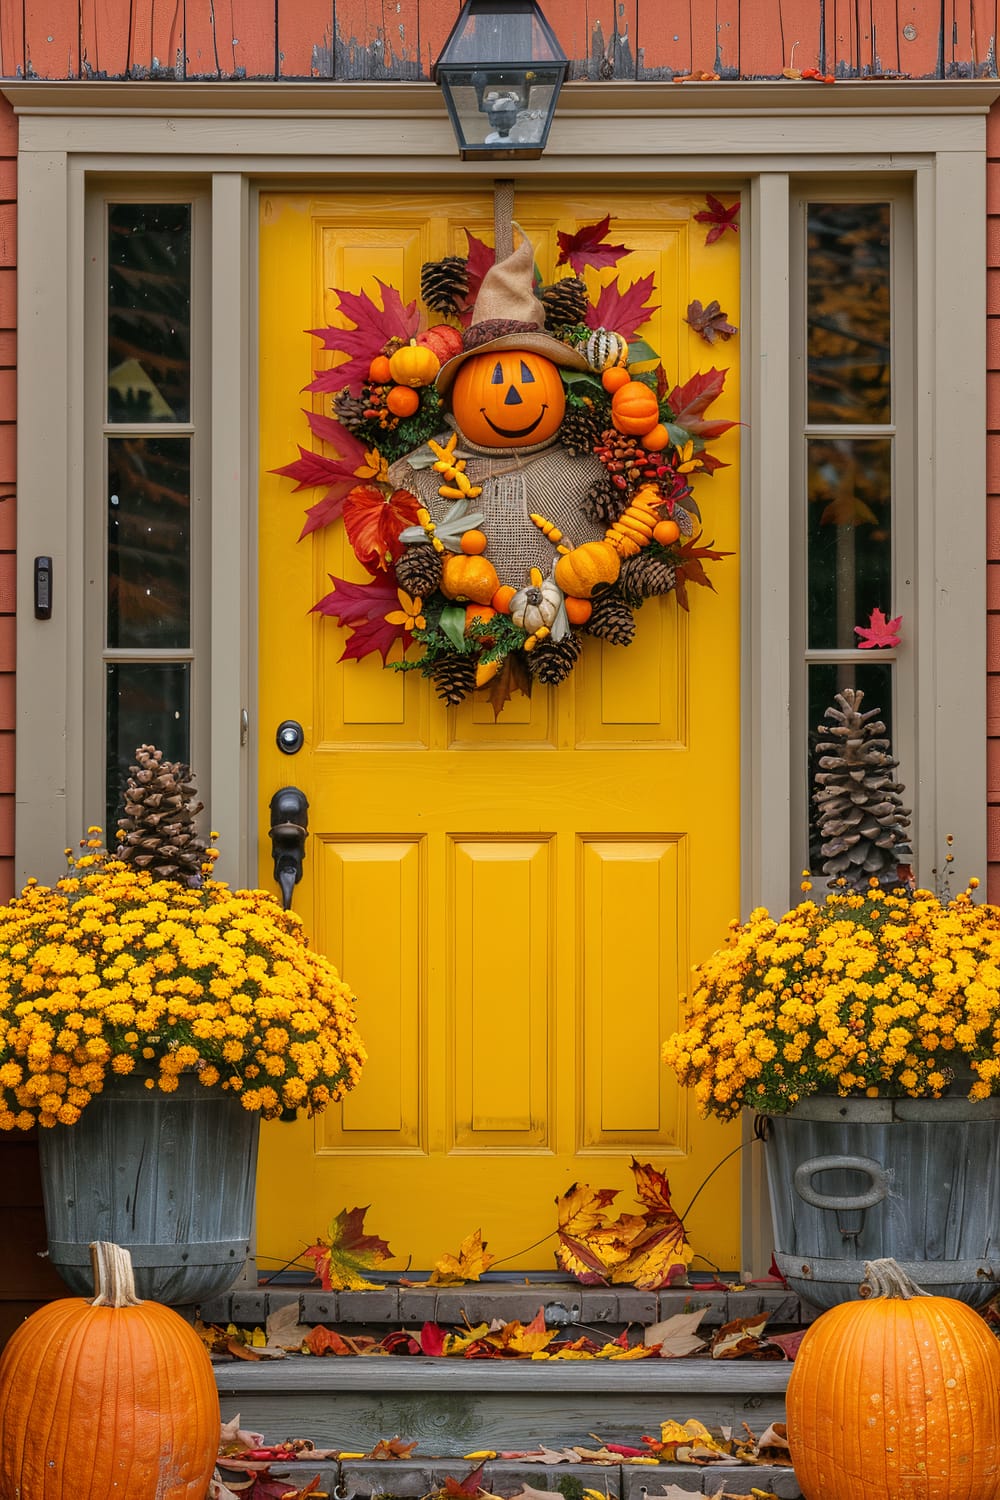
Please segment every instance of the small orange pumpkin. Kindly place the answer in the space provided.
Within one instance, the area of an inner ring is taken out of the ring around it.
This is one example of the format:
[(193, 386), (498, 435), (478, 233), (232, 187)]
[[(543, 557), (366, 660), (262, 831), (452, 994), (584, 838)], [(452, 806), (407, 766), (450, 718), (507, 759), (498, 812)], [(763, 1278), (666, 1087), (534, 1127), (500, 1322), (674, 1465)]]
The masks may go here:
[(605, 583), (610, 584), (616, 581), (620, 572), (621, 560), (615, 548), (605, 541), (592, 541), (584, 544), (559, 557), (554, 568), (555, 581), (566, 595), (589, 600), (595, 587)]
[(655, 392), (643, 382), (631, 380), (614, 393), (612, 400), (612, 421), (617, 430), (628, 435), (642, 436), (650, 432), (659, 422), (659, 405)]
[(414, 338), (410, 343), (401, 347), (390, 356), (389, 363), (391, 377), (397, 384), (416, 388), (431, 385), (437, 376), (441, 361), (432, 348), (419, 346)]
[(443, 557), (440, 590), (446, 597), (462, 602), (471, 602), (484, 605), (490, 604), (499, 586), (499, 580), (493, 564), (483, 556), (470, 556), (463, 554), (446, 553)]
[(565, 415), (565, 392), (558, 368), (551, 360), (531, 350), (496, 350), (469, 357), (456, 373), (451, 398), (452, 411), (463, 434), (472, 442), (485, 447), (517, 447), (541, 443), (555, 435)]
[(958, 1300), (924, 1294), (892, 1259), (867, 1262), (861, 1291), (869, 1290), (868, 1300), (843, 1302), (823, 1313), (807, 1330), (794, 1361), (786, 1393), (787, 1433), (796, 1478), (807, 1500), (902, 1500), (903, 1496), (931, 1500), (995, 1500), (1000, 1492), (1000, 1343), (981, 1316)]
[(105, 1500), (112, 1494), (135, 1500), (202, 1500), (208, 1490), (218, 1450), (220, 1418), (217, 1390), (207, 1350), (192, 1328), (169, 1307), (136, 1298), (129, 1252), (106, 1241), (91, 1245), (96, 1295), (92, 1301), (69, 1297), (45, 1305), (17, 1328), (0, 1357), (0, 1494), (34, 1500)]

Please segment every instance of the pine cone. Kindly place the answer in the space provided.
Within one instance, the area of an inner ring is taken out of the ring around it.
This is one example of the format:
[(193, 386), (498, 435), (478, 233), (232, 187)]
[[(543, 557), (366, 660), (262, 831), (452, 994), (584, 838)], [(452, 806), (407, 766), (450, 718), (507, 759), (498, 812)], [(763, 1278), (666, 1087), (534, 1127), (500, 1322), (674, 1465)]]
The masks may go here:
[(669, 563), (644, 551), (624, 561), (617, 585), (624, 601), (631, 606), (638, 606), (645, 598), (670, 592), (675, 587), (676, 575), (674, 567)]
[(369, 409), (369, 403), (365, 396), (353, 397), (348, 390), (344, 389), (336, 393), (332, 402), (335, 418), (349, 431), (356, 431), (369, 420), (365, 415)]
[(630, 502), (628, 492), (613, 486), (610, 475), (591, 486), (581, 500), (580, 507), (582, 514), (595, 522), (608, 526), (617, 521), (627, 508)]
[(557, 643), (549, 638), (538, 644), (533, 651), (527, 654), (528, 667), (533, 678), (543, 685), (557, 686), (569, 676), (582, 650), (582, 643), (577, 632), (571, 631)]
[(590, 455), (599, 441), (601, 432), (598, 420), (591, 408), (581, 403), (568, 403), (559, 432), (560, 441), (572, 456)]
[(434, 664), (431, 675), (438, 696), (449, 705), (455, 705), (459, 703), (474, 690), (476, 679), (476, 661), (474, 656), (470, 654), (450, 653), (439, 658)]
[(427, 262), (421, 267), (421, 296), (426, 306), (435, 312), (448, 316), (455, 316), (468, 293), (468, 271), (466, 258), (450, 255), (439, 261)]
[(588, 307), (588, 294), (586, 284), (581, 277), (564, 277), (555, 283), (541, 288), (540, 299), (545, 309), (545, 327), (549, 330), (567, 325), (574, 325), (583, 321)]
[(441, 556), (430, 543), (417, 543), (406, 547), (395, 563), (395, 574), (398, 587), (413, 596), (425, 600), (439, 587), (442, 575), (442, 563)]
[(585, 627), (589, 633), (614, 645), (629, 645), (634, 637), (636, 624), (632, 611), (616, 588), (610, 588), (594, 596), (592, 613)]
[(130, 768), (130, 777), (124, 791), (125, 811), (119, 822), (119, 831), (126, 836), (117, 849), (117, 858), (139, 870), (149, 870), (157, 879), (174, 880), (193, 887), (201, 883), (206, 844), (197, 834), (194, 819), (204, 806), (196, 797), (190, 766), (164, 761), (160, 749), (145, 744), (136, 750), (137, 764)]
[(872, 877), (889, 886), (899, 881), (899, 866), (909, 864), (913, 857), (906, 830), (911, 819), (901, 803), (902, 785), (891, 777), (899, 762), (892, 757), (879, 709), (860, 712), (863, 691), (846, 688), (835, 696), (838, 707), (827, 708), (825, 716), (832, 724), (819, 726), (818, 733), (829, 738), (821, 739), (816, 747), (819, 769), (815, 774), (813, 800), (817, 810), (823, 869), (833, 887), (842, 879), (850, 889), (864, 891)]

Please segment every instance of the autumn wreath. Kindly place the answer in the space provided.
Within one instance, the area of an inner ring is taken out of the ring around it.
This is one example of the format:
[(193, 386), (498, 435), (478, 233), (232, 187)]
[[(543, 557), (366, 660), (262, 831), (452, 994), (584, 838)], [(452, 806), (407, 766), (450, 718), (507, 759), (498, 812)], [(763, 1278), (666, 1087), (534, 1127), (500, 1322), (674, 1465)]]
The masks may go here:
[[(703, 563), (725, 556), (704, 541), (691, 481), (722, 466), (706, 445), (735, 424), (705, 416), (723, 389), (726, 371), (713, 368), (673, 387), (641, 329), (654, 310), (652, 274), (623, 287), (617, 275), (590, 302), (583, 267), (615, 267), (628, 250), (608, 242), (609, 217), (572, 235), (559, 232), (559, 262), (573, 273), (540, 287), (528, 239), (501, 260), (468, 230), (468, 255), (425, 264), (420, 278), (424, 312), (379, 281), (380, 306), (365, 292), (336, 291), (340, 311), (354, 328), (326, 327), (313, 331), (338, 362), (317, 372), (307, 390), (330, 394), (331, 413), (307, 412), (310, 427), (326, 451), (308, 451), (275, 472), (325, 493), (308, 510), (303, 536), (342, 518), (354, 553), (369, 577), (361, 583), (331, 576), (333, 588), (313, 607), (351, 632), (341, 659), (377, 653), (395, 670), (419, 669), (449, 704), (481, 689), (497, 712), (513, 691), (562, 681), (573, 668), (587, 634), (624, 646), (634, 638), (636, 610), (651, 596), (673, 592), (687, 609), (687, 583), (711, 585)], [(690, 304), (686, 321), (712, 343), (736, 333), (717, 304)], [(733, 230), (738, 203), (726, 211)]]

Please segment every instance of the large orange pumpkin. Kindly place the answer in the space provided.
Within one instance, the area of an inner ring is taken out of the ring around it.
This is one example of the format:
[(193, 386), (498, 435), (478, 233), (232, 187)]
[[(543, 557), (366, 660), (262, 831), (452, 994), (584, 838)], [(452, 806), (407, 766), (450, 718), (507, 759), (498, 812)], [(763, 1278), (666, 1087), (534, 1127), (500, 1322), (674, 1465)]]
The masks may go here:
[(217, 1455), (220, 1435), (219, 1401), (208, 1352), (192, 1328), (171, 1308), (136, 1298), (130, 1256), (121, 1247), (102, 1241), (91, 1247), (97, 1296), (91, 1301), (73, 1297), (48, 1304), (25, 1321), (9, 1341), (0, 1360), (0, 1495), (28, 1500), (103, 1500), (205, 1500)]
[(892, 1260), (876, 1260), (865, 1265), (868, 1300), (844, 1302), (823, 1313), (805, 1334), (794, 1362), (786, 1394), (787, 1432), (796, 1478), (806, 1500), (994, 1500), (1000, 1493), (1000, 1344), (981, 1317), (964, 1303), (923, 1293)]
[(452, 389), (451, 402), (453, 414), (463, 434), (472, 442), (484, 447), (518, 447), (538, 444), (554, 436), (561, 425), (565, 411), (565, 393), (558, 367), (545, 356), (529, 350), (499, 350), (470, 356), (457, 372)]

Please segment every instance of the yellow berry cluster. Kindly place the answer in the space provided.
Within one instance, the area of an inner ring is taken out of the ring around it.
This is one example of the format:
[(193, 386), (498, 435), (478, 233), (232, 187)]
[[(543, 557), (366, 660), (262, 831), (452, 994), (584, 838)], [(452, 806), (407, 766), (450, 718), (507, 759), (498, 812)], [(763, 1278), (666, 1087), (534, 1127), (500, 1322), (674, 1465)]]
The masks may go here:
[(1000, 908), (972, 900), (978, 881), (971, 880), (965, 892), (946, 902), (925, 889), (886, 891), (875, 885), (862, 894), (835, 889), (820, 905), (808, 898), (776, 921), (763, 907), (753, 911), (745, 923), (732, 923), (727, 943), (694, 970), (694, 989), (686, 1004), (686, 1027), (666, 1039), (663, 1056), (682, 1084), (694, 1089), (700, 1112), (731, 1119), (744, 1107), (778, 1114), (816, 1091), (842, 1095), (938, 1097), (953, 1084), (974, 1100), (1000, 1093)]
[(235, 890), (211, 878), (211, 849), (199, 887), (156, 879), (109, 856), (93, 828), (78, 858), (67, 850), (68, 874), (51, 888), (30, 880), (19, 897), (0, 909), (0, 1130), (72, 1124), (111, 1074), (147, 1073), (146, 1087), (173, 1092), (180, 1074), (193, 1070), (203, 1085), (233, 1091), (246, 1108), (270, 1119), (293, 1107), (317, 1113), (356, 1083), (366, 1055), (355, 1027), (354, 997), (329, 960), (310, 949), (299, 918), (262, 891)]

